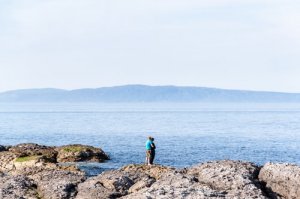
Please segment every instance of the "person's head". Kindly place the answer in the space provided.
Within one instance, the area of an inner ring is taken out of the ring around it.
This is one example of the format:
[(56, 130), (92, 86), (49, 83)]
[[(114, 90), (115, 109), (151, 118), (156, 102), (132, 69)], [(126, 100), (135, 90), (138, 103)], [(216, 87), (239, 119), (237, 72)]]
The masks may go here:
[(154, 138), (152, 136), (151, 141), (154, 141)]
[(150, 136), (148, 136), (148, 139), (150, 140), (154, 139)]

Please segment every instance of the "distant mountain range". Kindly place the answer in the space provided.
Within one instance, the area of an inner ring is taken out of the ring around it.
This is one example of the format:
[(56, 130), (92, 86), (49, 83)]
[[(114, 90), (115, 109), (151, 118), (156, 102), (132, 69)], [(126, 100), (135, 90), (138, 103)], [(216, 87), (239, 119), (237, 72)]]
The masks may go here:
[(86, 88), (88, 89), (67, 90), (47, 88), (43, 89), (34, 89), (16, 90), (0, 93), (0, 102), (18, 102), (22, 103), (27, 102), (300, 102), (300, 93), (290, 93), (270, 92), (256, 91), (236, 90), (218, 89), (214, 88), (196, 87), (163, 86), (130, 85), (124, 85), (126, 86), (105, 87), (93, 89)]

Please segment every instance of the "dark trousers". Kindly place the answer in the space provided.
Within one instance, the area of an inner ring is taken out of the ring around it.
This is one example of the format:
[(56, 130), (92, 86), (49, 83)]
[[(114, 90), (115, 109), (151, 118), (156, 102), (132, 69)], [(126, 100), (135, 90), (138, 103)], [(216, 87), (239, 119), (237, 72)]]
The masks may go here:
[(151, 150), (150, 160), (150, 164), (154, 164), (153, 163), (155, 156), (155, 150)]

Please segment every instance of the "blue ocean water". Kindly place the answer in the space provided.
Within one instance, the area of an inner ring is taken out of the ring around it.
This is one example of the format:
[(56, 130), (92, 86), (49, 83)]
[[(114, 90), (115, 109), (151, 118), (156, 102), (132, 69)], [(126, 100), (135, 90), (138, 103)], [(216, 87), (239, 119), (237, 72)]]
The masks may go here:
[(148, 135), (154, 136), (157, 149), (155, 163), (179, 167), (184, 167), (211, 160), (226, 159), (235, 159), (249, 161), (259, 164), (263, 164), (269, 161), (276, 162), (287, 162), (300, 164), (300, 104), (195, 104), (191, 103), (185, 104), (160, 103), (118, 104), (88, 104), (0, 104), (0, 145), (11, 145), (20, 143), (31, 142), (48, 145), (61, 145), (73, 143), (87, 144), (100, 147), (111, 156), (111, 160), (102, 164), (91, 164), (92, 166), (104, 168), (116, 168), (126, 164), (144, 162), (145, 158), (144, 145)]

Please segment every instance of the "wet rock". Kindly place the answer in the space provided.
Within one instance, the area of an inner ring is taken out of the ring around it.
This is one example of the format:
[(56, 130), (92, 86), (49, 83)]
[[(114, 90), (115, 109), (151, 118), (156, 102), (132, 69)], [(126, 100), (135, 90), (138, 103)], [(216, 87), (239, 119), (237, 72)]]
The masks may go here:
[(58, 162), (72, 162), (87, 161), (102, 162), (106, 160), (109, 160), (109, 156), (101, 149), (90, 146), (76, 144), (74, 145), (68, 145), (60, 147), (57, 147), (58, 154), (57, 159)]
[(39, 158), (40, 160), (42, 159), (47, 162), (51, 162), (55, 163), (56, 161), (57, 152), (54, 147), (45, 146), (32, 143), (28, 143), (24, 144), (19, 144), (15, 146), (10, 147), (9, 150), (9, 151), (13, 153), (22, 161), (22, 158)]
[(0, 177), (0, 198), (3, 199), (40, 199), (40, 198), (37, 192), (36, 187), (33, 182), (33, 181), (26, 177), (21, 175), (19, 176), (4, 176)]
[(275, 198), (296, 199), (300, 199), (300, 167), (296, 165), (288, 164), (282, 164), (278, 163), (276, 164), (272, 163), (268, 163), (264, 165), (259, 174), (259, 178), (266, 186), (267, 190), (268, 190), (270, 195), (271, 195)]
[(222, 161), (217, 161), (205, 163), (195, 166), (187, 170), (187, 173), (197, 178), (200, 182), (205, 184), (218, 191), (223, 191), (227, 192), (226, 197), (248, 198), (266, 198), (264, 193), (262, 191), (260, 184), (258, 180), (259, 167), (253, 164), (253, 163), (237, 161), (224, 160)]
[(0, 145), (0, 152), (5, 151), (8, 149), (4, 146)]

